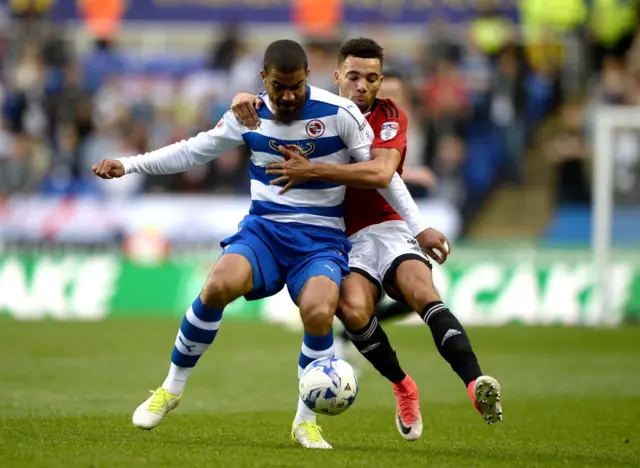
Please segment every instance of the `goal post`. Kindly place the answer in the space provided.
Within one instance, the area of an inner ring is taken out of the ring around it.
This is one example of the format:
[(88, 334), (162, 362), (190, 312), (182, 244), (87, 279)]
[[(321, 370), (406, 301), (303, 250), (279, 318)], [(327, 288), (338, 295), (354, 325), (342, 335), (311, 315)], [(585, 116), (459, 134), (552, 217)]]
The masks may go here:
[(620, 322), (613, 312), (612, 296), (613, 292), (612, 283), (614, 203), (615, 185), (614, 177), (615, 155), (615, 132), (619, 129), (635, 129), (640, 130), (640, 107), (620, 106), (600, 106), (595, 109), (594, 122), (593, 148), (594, 154), (592, 178), (592, 238), (593, 262), (596, 288), (595, 301), (596, 313), (600, 324), (616, 324)]

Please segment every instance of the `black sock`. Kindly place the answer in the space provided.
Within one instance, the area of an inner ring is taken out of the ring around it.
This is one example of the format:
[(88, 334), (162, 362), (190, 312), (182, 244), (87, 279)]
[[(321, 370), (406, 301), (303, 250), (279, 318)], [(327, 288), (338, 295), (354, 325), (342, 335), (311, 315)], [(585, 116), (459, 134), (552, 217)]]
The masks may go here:
[(411, 307), (406, 304), (402, 302), (394, 301), (390, 303), (381, 303), (376, 307), (375, 314), (379, 321), (381, 321), (408, 314), (412, 312)]
[(360, 352), (373, 366), (382, 375), (393, 383), (400, 383), (406, 376), (400, 365), (395, 352), (391, 346), (388, 338), (385, 332), (378, 324), (377, 318), (373, 316), (369, 323), (359, 331), (346, 331), (349, 337), (355, 346)]
[(482, 372), (477, 359), (465, 330), (458, 320), (441, 301), (429, 303), (423, 310), (421, 315), (424, 321), (430, 328), (437, 348), (440, 353), (462, 380), (466, 387), (471, 382), (481, 376)]

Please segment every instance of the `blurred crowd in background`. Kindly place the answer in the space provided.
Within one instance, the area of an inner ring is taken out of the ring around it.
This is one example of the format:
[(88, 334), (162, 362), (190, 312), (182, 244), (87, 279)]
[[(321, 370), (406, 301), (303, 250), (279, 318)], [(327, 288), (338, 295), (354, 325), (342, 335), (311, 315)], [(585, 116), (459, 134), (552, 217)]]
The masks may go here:
[[(638, 32), (639, 2), (610, 0), (521, 1), (519, 22), (500, 14), (489, 1), (472, 22), (455, 30), (442, 21), (424, 25), (429, 35), (414, 51), (387, 50), (385, 70), (401, 74), (408, 84), (402, 106), (410, 118), (408, 166), (414, 169), (408, 183), (415, 197), (435, 197), (448, 200), (465, 216), (472, 216), (488, 193), (499, 183), (523, 184), (525, 155), (534, 148), (556, 166), (559, 202), (589, 203), (590, 138), (593, 134), (590, 108), (600, 103), (640, 105), (640, 36)], [(0, 197), (18, 193), (53, 195), (97, 194), (112, 197), (131, 197), (139, 193), (209, 193), (242, 194), (249, 193), (246, 150), (240, 147), (213, 162), (177, 175), (162, 177), (133, 176), (105, 184), (93, 177), (89, 168), (101, 158), (134, 155), (167, 145), (213, 127), (228, 107), (235, 92), (259, 92), (262, 49), (249, 46), (243, 25), (213, 25), (225, 32), (195, 57), (133, 55), (119, 45), (118, 36), (93, 39), (92, 46), (80, 53), (69, 39), (64, 26), (28, 10), (14, 11), (6, 7), (0, 14), (0, 101), (2, 105), (0, 135)], [(344, 34), (329, 38), (305, 38), (312, 71), (309, 83), (334, 91), (333, 76), (337, 51)], [(616, 140), (616, 157), (636, 168), (640, 144), (637, 130), (626, 130)], [(629, 197), (638, 197), (639, 184), (632, 180), (628, 182)]]

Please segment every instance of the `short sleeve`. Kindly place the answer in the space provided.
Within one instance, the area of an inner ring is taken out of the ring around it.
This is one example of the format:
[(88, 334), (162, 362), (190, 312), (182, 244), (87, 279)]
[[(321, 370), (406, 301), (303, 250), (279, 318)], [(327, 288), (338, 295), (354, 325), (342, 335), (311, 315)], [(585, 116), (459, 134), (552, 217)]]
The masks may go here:
[(375, 136), (373, 141), (372, 148), (387, 148), (396, 149), (402, 153), (405, 151), (407, 144), (407, 135), (408, 119), (405, 113), (390, 102), (385, 109), (378, 112), (375, 120), (372, 124), (373, 131)]

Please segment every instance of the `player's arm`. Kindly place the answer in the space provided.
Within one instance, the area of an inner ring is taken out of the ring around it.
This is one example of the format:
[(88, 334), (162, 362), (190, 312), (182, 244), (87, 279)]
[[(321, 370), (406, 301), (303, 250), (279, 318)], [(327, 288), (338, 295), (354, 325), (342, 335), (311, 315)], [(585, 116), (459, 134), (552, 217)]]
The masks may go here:
[(326, 163), (310, 163), (300, 156), (289, 150), (283, 150), (287, 162), (270, 164), (267, 168), (267, 173), (283, 176), (278, 182), (287, 180), (296, 183), (312, 180), (320, 180), (353, 187), (366, 188), (383, 188), (388, 186), (401, 160), (401, 151), (406, 144), (406, 117), (403, 113), (397, 123), (398, 132), (393, 142), (384, 141), (380, 138), (374, 138), (374, 133), (364, 117), (354, 105), (351, 110), (341, 108), (338, 114), (338, 132), (347, 147), (358, 162), (354, 164), (339, 165)]
[(238, 121), (249, 129), (251, 130), (255, 130), (260, 126), (261, 122), (257, 110), (261, 108), (264, 103), (260, 97), (254, 94), (240, 93), (234, 96), (231, 105), (231, 110)]
[(403, 219), (407, 224), (412, 234), (416, 239), (421, 247), (429, 256), (440, 264), (445, 262), (450, 252), (450, 246), (448, 241), (443, 234), (429, 227), (424, 220), (415, 202), (409, 192), (402, 178), (395, 172), (392, 180), (388, 187), (383, 189), (378, 189), (379, 192), (391, 206)]
[[(446, 238), (440, 233), (430, 228), (424, 220), (416, 204), (403, 181), (394, 168), (391, 180), (387, 188), (378, 188), (379, 192), (398, 214), (400, 214), (422, 248), (439, 263), (443, 263), (450, 251)], [(362, 121), (357, 118), (363, 115), (358, 112), (352, 114), (355, 118), (355, 130), (352, 124), (347, 138), (349, 142), (344, 141), (352, 151), (353, 158), (361, 164), (352, 164), (356, 167), (371, 160), (371, 142), (373, 135), (368, 133), (372, 131), (362, 128)], [(434, 249), (438, 250), (441, 255), (431, 255)], [(406, 124), (404, 127), (406, 132)]]
[(189, 139), (137, 156), (114, 159), (103, 159), (91, 168), (97, 176), (106, 179), (123, 176), (132, 173), (151, 174), (151, 175), (179, 173), (196, 166), (204, 164), (224, 154), (231, 149), (243, 144), (242, 133), (242, 128), (231, 112), (227, 112), (223, 118), (214, 129), (199, 134)]
[(339, 165), (324, 163), (310, 163), (307, 168), (306, 174), (306, 180), (320, 180), (358, 188), (384, 188), (388, 186), (400, 162), (401, 157), (401, 153), (395, 149), (387, 148), (371, 148), (371, 161), (343, 165)]
[[(371, 147), (374, 140), (374, 135), (372, 130), (362, 113), (355, 106), (351, 110), (345, 109), (342, 120), (341, 136), (345, 144), (349, 149), (353, 158), (357, 163), (350, 166), (363, 166), (376, 161), (372, 159), (372, 151)], [(397, 163), (393, 170), (387, 187), (377, 189), (386, 200), (403, 218), (411, 230), (413, 235), (417, 236), (428, 228), (421, 215), (418, 208), (401, 178), (396, 171)], [(406, 123), (404, 127), (406, 133)]]
[[(407, 133), (408, 120), (406, 114), (400, 111), (395, 117), (384, 122), (373, 122), (373, 142), (370, 148), (370, 161), (360, 158), (361, 162), (346, 165), (310, 164), (311, 178), (363, 188), (385, 188), (389, 186), (401, 160), (401, 155), (407, 144)], [(366, 148), (366, 144), (356, 141), (356, 146)], [(352, 116), (344, 115), (348, 120)], [(366, 159), (366, 149), (363, 153)]]
[(352, 187), (373, 189), (387, 187), (391, 181), (401, 159), (401, 154), (398, 150), (390, 148), (373, 148), (367, 161), (341, 165), (326, 163), (316, 163), (310, 162), (303, 156), (294, 151), (281, 147), (279, 149), (287, 161), (280, 163), (272, 163), (267, 166), (267, 173), (281, 176), (270, 183), (276, 185), (287, 182), (287, 186), (281, 193), (285, 192), (295, 184), (313, 180), (319, 180)]

